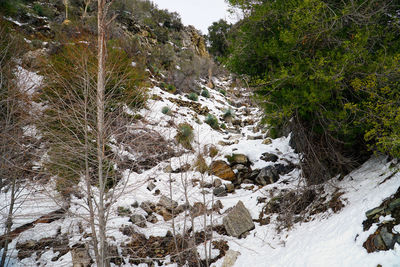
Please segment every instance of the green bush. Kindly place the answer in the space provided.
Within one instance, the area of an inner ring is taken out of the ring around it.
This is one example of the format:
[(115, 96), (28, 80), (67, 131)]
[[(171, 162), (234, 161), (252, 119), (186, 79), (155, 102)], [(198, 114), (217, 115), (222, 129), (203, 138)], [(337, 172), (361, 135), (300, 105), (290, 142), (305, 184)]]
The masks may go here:
[(206, 123), (212, 128), (216, 130), (220, 129), (219, 128), (219, 124), (218, 120), (214, 115), (210, 114), (208, 114), (205, 120), (205, 124)]
[(191, 125), (187, 123), (182, 123), (178, 125), (177, 130), (177, 134), (175, 137), (175, 138), (179, 145), (180, 144), (185, 148), (191, 150), (192, 150), (192, 148), (191, 144), (194, 138), (194, 136), (193, 129)]
[(170, 84), (167, 86), (167, 91), (172, 94), (174, 94), (176, 91), (176, 87), (174, 85)]
[(168, 106), (164, 106), (161, 111), (163, 114), (170, 115), (171, 114), (171, 110)]
[(223, 89), (219, 89), (219, 91), (222, 95), (226, 96), (226, 91)]
[[(398, 151), (400, 136), (396, 124), (398, 120), (398, 101), (399, 83), (398, 63), (394, 64), (400, 48), (400, 33), (392, 18), (397, 16), (398, 2), (383, 0), (379, 8), (373, 8), (371, 2), (361, 2), (312, 0), (308, 1), (259, 1), (252, 3), (245, 1), (229, 0), (233, 4), (251, 10), (249, 16), (241, 22), (230, 38), (230, 53), (227, 66), (236, 73), (249, 76), (251, 85), (258, 88), (257, 95), (265, 110), (265, 119), (267, 123), (282, 133), (290, 126), (294, 133), (292, 137), (297, 150), (303, 153), (303, 171), (309, 183), (319, 183), (339, 173), (347, 173), (368, 156), (367, 146), (374, 150), (378, 147), (387, 152)], [(385, 103), (390, 103), (397, 108), (391, 109)]]
[(220, 126), (221, 129), (226, 129), (227, 128), (225, 124), (226, 123), (222, 123)]
[(195, 93), (193, 92), (188, 95), (188, 99), (192, 100), (193, 101), (198, 101), (198, 95)]
[(230, 108), (229, 108), (225, 110), (223, 116), (224, 119), (227, 120), (232, 119), (234, 116), (234, 111)]
[(201, 93), (201, 97), (202, 96), (206, 98), (209, 98), (210, 96), (210, 94), (208, 90), (207, 89), (203, 89)]

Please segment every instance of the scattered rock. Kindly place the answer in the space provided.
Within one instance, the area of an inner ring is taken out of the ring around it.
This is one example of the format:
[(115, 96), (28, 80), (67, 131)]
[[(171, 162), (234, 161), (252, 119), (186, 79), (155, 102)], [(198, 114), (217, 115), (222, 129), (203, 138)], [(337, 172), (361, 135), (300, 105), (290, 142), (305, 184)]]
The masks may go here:
[(147, 219), (147, 221), (153, 224), (157, 223), (158, 221), (157, 217), (155, 215), (151, 214), (152, 215), (148, 215), (146, 219)]
[(247, 140), (258, 140), (263, 139), (263, 135), (252, 136), (248, 135), (247, 138)]
[(152, 182), (150, 182), (147, 187), (148, 190), (151, 191), (157, 186)]
[(396, 242), (396, 240), (395, 235), (389, 232), (388, 231), (386, 227), (383, 227), (380, 232), (380, 235), (383, 241), (386, 246), (387, 249), (393, 249)]
[(233, 267), (239, 255), (241, 255), (241, 253), (236, 251), (230, 250), (228, 250), (225, 255), (224, 260), (222, 264), (222, 267)]
[(219, 186), (221, 187), (218, 187), (213, 189), (213, 193), (215, 196), (220, 197), (227, 196), (227, 193), (225, 187)]
[(268, 139), (263, 140), (262, 144), (267, 145), (272, 144), (272, 140), (270, 138), (266, 138)]
[(217, 200), (213, 205), (212, 210), (219, 213), (220, 210), (223, 209), (223, 205), (221, 201), (219, 200)]
[(247, 156), (243, 154), (234, 154), (231, 156), (227, 156), (228, 161), (233, 165), (240, 164), (244, 165), (248, 165), (250, 162)]
[(239, 201), (234, 208), (230, 211), (228, 215), (223, 218), (223, 224), (228, 234), (229, 235), (235, 237), (239, 237), (246, 232), (251, 230), (255, 228), (255, 226), (251, 217), (250, 213), (244, 205), (242, 201)]
[(156, 205), (153, 203), (149, 201), (145, 201), (140, 204), (140, 208), (141, 208), (150, 215), (155, 211)]
[(232, 170), (235, 170), (239, 172), (247, 171), (248, 169), (245, 165), (239, 164), (235, 165), (232, 167)]
[(191, 207), (190, 212), (190, 213), (193, 217), (197, 217), (204, 214), (207, 210), (203, 203), (199, 202), (197, 202), (193, 204), (193, 207)]
[(171, 210), (175, 209), (178, 205), (178, 203), (170, 198), (165, 196), (161, 196), (160, 201), (159, 199), (158, 205), (167, 208), (165, 209)]
[(265, 186), (265, 185), (270, 184), (276, 182), (279, 178), (279, 176), (277, 170), (272, 166), (268, 166), (264, 168), (263, 168), (258, 175), (255, 180), (258, 184)]
[(234, 142), (230, 142), (222, 141), (222, 140), (218, 142), (219, 145), (224, 146), (229, 146), (234, 144)]
[(266, 152), (265, 154), (264, 152), (260, 158), (262, 160), (268, 162), (275, 162), (279, 159), (278, 156), (274, 155), (276, 154), (268, 153)]
[(72, 261), (73, 267), (86, 267), (90, 265), (91, 259), (89, 254), (87, 248), (76, 248), (71, 251), (72, 259)]
[(169, 165), (168, 166), (164, 168), (164, 172), (167, 173), (172, 173), (173, 171), (172, 167)]
[(218, 188), (216, 187), (220, 187), (222, 184), (222, 183), (220, 179), (214, 179), (213, 183), (213, 187)]
[(235, 180), (236, 177), (234, 172), (233, 172), (231, 168), (225, 161), (221, 160), (213, 161), (210, 167), (211, 170), (211, 174), (215, 175), (222, 179), (227, 181), (231, 181)]
[(139, 214), (134, 214), (130, 216), (130, 221), (134, 224), (142, 228), (145, 228), (146, 226), (146, 220), (144, 216)]
[(164, 221), (168, 221), (172, 219), (173, 217), (172, 213), (166, 208), (162, 206), (157, 205), (155, 209), (155, 212), (163, 217)]
[(230, 183), (226, 184), (225, 185), (225, 186), (227, 193), (231, 193), (234, 192), (235, 188), (234, 184)]

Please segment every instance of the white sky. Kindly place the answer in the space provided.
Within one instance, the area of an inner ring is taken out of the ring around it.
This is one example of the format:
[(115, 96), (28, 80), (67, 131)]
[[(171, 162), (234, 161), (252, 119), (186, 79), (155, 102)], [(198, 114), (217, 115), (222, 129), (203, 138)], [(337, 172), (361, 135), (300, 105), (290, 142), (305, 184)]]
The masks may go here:
[(159, 8), (163, 9), (167, 9), (172, 12), (176, 12), (180, 14), (183, 24), (188, 25), (194, 25), (197, 29), (201, 30), (203, 34), (207, 34), (208, 32), (207, 28), (214, 22), (222, 18), (228, 21), (233, 21), (232, 16), (227, 12), (228, 6), (224, 0), (151, 0), (157, 4)]

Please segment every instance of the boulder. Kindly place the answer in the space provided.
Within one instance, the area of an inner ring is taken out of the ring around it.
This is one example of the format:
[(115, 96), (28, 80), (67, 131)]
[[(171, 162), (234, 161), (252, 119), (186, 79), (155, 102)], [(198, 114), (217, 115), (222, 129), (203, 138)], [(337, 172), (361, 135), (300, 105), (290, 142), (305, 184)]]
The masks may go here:
[(249, 231), (255, 228), (252, 218), (249, 211), (247, 209), (244, 205), (242, 201), (239, 201), (236, 205), (228, 214), (228, 215), (223, 218), (223, 224), (228, 234), (229, 235), (235, 237), (239, 237), (244, 233)]
[(378, 214), (382, 213), (383, 211), (384, 213), (384, 208), (378, 208), (380, 207), (369, 210), (365, 213), (367, 218), (371, 218)]
[(395, 235), (388, 231), (386, 227), (383, 227), (380, 232), (380, 235), (387, 249), (393, 249), (396, 242), (396, 240)]
[(159, 199), (158, 205), (164, 207), (170, 211), (174, 209), (178, 206), (178, 203), (170, 198), (165, 196), (161, 196), (160, 201)]
[(152, 182), (150, 182), (147, 187), (148, 190), (151, 191), (155, 188), (156, 188), (156, 185)]
[(225, 161), (221, 160), (213, 161), (210, 167), (211, 171), (211, 175), (212, 174), (222, 179), (227, 181), (231, 181), (235, 180), (236, 177), (234, 172), (233, 172), (231, 168)]
[(144, 216), (139, 214), (134, 214), (130, 216), (130, 221), (134, 224), (142, 228), (145, 228), (146, 226), (146, 220)]

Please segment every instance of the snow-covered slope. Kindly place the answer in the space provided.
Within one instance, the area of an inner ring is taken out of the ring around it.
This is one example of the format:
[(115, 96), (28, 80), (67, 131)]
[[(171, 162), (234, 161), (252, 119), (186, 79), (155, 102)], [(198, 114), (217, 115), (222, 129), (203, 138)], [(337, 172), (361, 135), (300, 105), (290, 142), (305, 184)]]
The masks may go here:
[[(171, 94), (157, 87), (149, 89), (149, 95), (158, 96), (148, 100), (147, 108), (140, 111), (142, 119), (137, 123), (161, 134), (168, 142), (173, 143), (177, 132), (176, 125), (188, 122), (193, 128), (195, 136), (192, 144), (193, 150), (186, 150), (180, 155), (161, 162), (154, 167), (139, 173), (126, 171), (119, 185), (120, 198), (113, 204), (109, 218), (107, 235), (110, 243), (124, 258), (123, 266), (135, 266), (133, 262), (123, 255), (124, 250), (137, 233), (147, 237), (164, 237), (174, 230), (179, 234), (192, 227), (193, 232), (203, 230), (210, 226), (222, 225), (224, 216), (241, 200), (249, 211), (253, 220), (257, 220), (265, 205), (280, 192), (305, 186), (299, 167), (281, 176), (277, 182), (264, 186), (243, 183), (223, 196), (215, 196), (213, 192), (216, 176), (196, 171), (194, 164), (200, 153), (208, 165), (217, 160), (226, 160), (226, 155), (243, 154), (251, 161), (253, 170), (277, 164), (291, 164), (298, 167), (300, 157), (289, 145), (290, 136), (267, 141), (263, 127), (257, 127), (263, 113), (255, 105), (230, 105), (231, 96), (226, 97), (216, 89), (206, 88), (210, 92), (211, 98), (199, 97), (198, 104), (220, 119), (228, 108), (234, 110), (235, 118), (240, 120), (237, 127), (227, 122), (227, 130), (215, 130), (205, 123), (206, 114), (191, 107), (179, 105), (179, 101), (191, 102), (185, 96)], [(374, 157), (340, 181), (335, 179), (323, 186), (326, 193), (340, 191), (344, 206), (337, 214), (330, 209), (312, 216), (308, 222), (296, 223), (289, 229), (278, 231), (280, 221), (277, 214), (270, 214), (270, 222), (263, 225), (255, 221), (255, 229), (239, 239), (217, 231), (213, 231), (213, 240), (225, 240), (230, 249), (240, 253), (234, 266), (371, 266), (400, 266), (400, 248), (397, 244), (394, 250), (376, 252), (368, 254), (362, 243), (378, 228), (375, 224), (369, 231), (364, 232), (362, 223), (366, 219), (365, 212), (380, 205), (383, 200), (396, 192), (400, 185), (400, 174), (393, 174), (398, 168), (382, 157)], [(90, 229), (87, 219), (88, 214), (84, 199), (73, 196), (68, 211), (64, 217), (51, 222), (38, 222), (31, 228), (25, 230), (10, 244), (13, 266), (72, 266), (71, 250), (64, 253), (53, 246), (35, 248), (18, 261), (18, 253), (29, 247), (29, 241), (41, 243), (45, 237), (53, 240), (64, 240), (64, 245), (71, 248), (78, 244), (90, 244)], [(57, 199), (42, 196), (56, 196), (56, 192), (51, 190), (51, 185), (29, 185), (24, 193), (24, 201), (18, 210), (18, 220), (13, 229), (24, 223), (36, 220), (41, 216), (61, 208)], [(184, 206), (188, 200), (191, 207), (204, 205), (207, 210), (212, 210), (215, 203), (220, 200), (220, 209), (193, 218), (193, 226), (188, 211), (179, 213), (174, 219), (166, 220), (162, 213), (154, 212), (150, 223), (148, 213), (141, 207), (144, 202), (159, 203), (161, 196), (170, 197), (179, 206)], [(276, 163), (260, 160), (266, 152), (278, 155)], [(132, 223), (132, 214), (145, 219), (143, 228)], [(241, 98), (233, 100), (244, 104), (248, 95), (245, 90), (235, 88), (242, 91)], [(229, 89), (229, 82), (216, 80), (216, 87)], [(205, 258), (205, 247), (202, 242), (197, 248), (200, 257)], [(207, 152), (212, 144), (219, 152), (212, 158)], [(156, 265), (173, 265), (168, 257), (164, 260), (157, 261)], [(1, 193), (2, 207), (6, 207), (7, 193)], [(224, 258), (220, 258), (211, 266), (223, 266)], [(125, 155), (132, 159), (140, 157), (132, 151)], [(173, 112), (166, 114), (160, 112), (167, 105)], [(126, 234), (123, 229), (133, 229), (135, 234)], [(0, 219), (3, 223), (7, 214), (1, 212)], [(212, 249), (211, 256), (218, 256), (218, 250)], [(232, 182), (221, 181), (228, 186)], [(61, 238), (67, 235), (67, 241)], [(22, 247), (16, 244), (26, 244)]]

